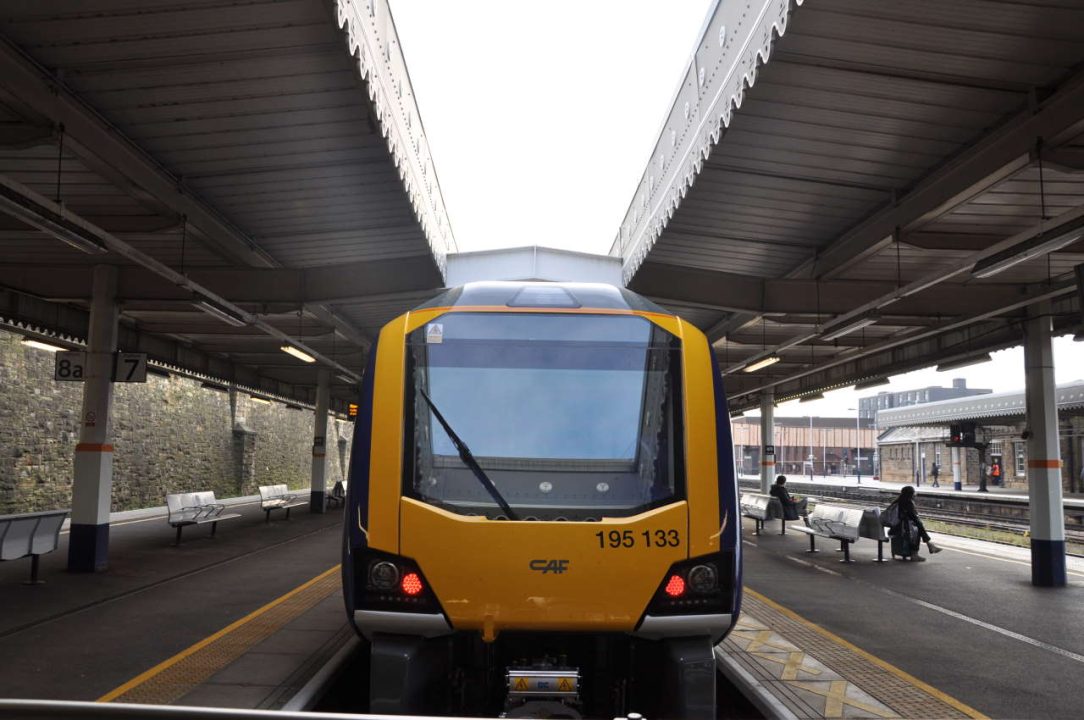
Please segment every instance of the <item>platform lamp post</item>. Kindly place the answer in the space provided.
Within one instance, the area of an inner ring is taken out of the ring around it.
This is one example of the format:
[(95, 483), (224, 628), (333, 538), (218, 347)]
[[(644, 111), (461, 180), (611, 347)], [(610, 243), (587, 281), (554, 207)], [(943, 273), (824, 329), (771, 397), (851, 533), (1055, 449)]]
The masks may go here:
[(855, 465), (857, 481), (857, 484), (861, 484), (861, 447), (860, 428), (860, 408), (848, 408), (848, 411), (856, 411), (856, 454)]

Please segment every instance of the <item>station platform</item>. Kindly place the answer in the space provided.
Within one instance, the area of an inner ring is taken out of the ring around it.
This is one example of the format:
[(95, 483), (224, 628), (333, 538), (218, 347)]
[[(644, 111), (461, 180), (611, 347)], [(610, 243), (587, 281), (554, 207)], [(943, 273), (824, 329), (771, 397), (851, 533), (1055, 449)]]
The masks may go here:
[[(1070, 586), (1057, 590), (1031, 587), (1027, 550), (967, 539), (935, 536), (945, 551), (924, 562), (875, 562), (876, 543), (861, 539), (851, 547), (852, 563), (843, 564), (832, 543), (822, 540), (819, 554), (807, 554), (807, 536), (793, 532), (779, 536), (774, 520), (761, 535), (753, 535), (750, 520), (743, 539), (745, 598), (739, 627), (716, 650), (718, 667), (770, 718), (866, 717), (945, 718), (954, 717), (1075, 718), (1084, 704), (1084, 687), (1072, 680), (1084, 670), (1084, 631), (1078, 617), (1084, 602), (1084, 560), (1069, 557)], [(178, 548), (164, 516), (145, 515), (113, 526), (110, 571), (90, 576), (64, 571), (65, 547), (41, 559), (45, 585), (25, 586), (25, 562), (0, 564), (0, 645), (3, 649), (0, 697), (205, 706), (250, 709), (291, 709), (290, 700), (338, 653), (346, 652), (354, 639), (343, 612), (337, 564), (341, 532), (341, 510), (319, 515), (302, 512), (266, 524), (257, 503), (235, 506), (243, 517), (223, 524), (214, 538), (201, 531), (188, 532)]]
[(141, 511), (111, 525), (109, 571), (93, 574), (66, 572), (67, 534), (62, 534), (59, 550), (41, 557), (41, 585), (24, 585), (30, 560), (0, 563), (0, 697), (279, 709), (355, 634), (347, 626), (338, 571), (343, 511), (333, 508), (323, 515), (297, 508), (287, 521), (277, 512), (268, 523), (257, 501), (242, 501), (229, 507), (242, 517), (221, 522), (214, 538), (207, 527), (186, 527), (179, 547), (164, 512)]
[(747, 521), (744, 537), (744, 583), (747, 590), (741, 623), (717, 651), (720, 666), (738, 684), (759, 696), (758, 704), (768, 717), (908, 717), (1077, 718), (1084, 703), (1084, 686), (1072, 680), (1084, 673), (1084, 629), (1079, 620), (1084, 604), (1084, 559), (1068, 557), (1069, 587), (1056, 589), (1031, 586), (1028, 550), (940, 534), (933, 538), (945, 550), (923, 562), (876, 562), (877, 542), (859, 539), (851, 548), (852, 563), (843, 563), (832, 542), (821, 540), (816, 554), (809, 554), (808, 536), (795, 532), (779, 535), (777, 521), (768, 521), (766, 532), (753, 536), (753, 521)]

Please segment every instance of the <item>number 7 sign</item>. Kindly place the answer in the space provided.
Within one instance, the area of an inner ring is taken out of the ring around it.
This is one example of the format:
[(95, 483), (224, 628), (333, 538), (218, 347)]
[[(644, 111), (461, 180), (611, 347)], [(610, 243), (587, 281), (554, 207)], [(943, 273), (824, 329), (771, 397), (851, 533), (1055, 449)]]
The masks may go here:
[(132, 353), (116, 352), (115, 357), (113, 376), (113, 382), (128, 382), (145, 383), (147, 372), (147, 355), (143, 353)]

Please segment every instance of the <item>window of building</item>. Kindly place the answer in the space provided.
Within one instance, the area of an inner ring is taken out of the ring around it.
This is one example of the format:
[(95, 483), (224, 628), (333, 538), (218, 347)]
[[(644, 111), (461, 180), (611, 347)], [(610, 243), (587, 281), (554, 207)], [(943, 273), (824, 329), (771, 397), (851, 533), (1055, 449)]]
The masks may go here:
[(1027, 471), (1026, 460), (1025, 443), (1022, 441), (1015, 441), (1014, 443), (1015, 471), (1017, 476), (1026, 476), (1026, 469)]

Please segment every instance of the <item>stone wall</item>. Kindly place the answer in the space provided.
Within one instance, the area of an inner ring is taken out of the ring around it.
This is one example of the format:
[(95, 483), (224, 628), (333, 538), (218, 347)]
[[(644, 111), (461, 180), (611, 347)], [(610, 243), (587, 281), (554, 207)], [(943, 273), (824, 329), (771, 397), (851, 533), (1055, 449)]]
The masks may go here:
[[(167, 377), (149, 374), (147, 384), (115, 384), (112, 441), (114, 446), (113, 511), (162, 505), (167, 492), (213, 489), (219, 498), (256, 494), (258, 485), (285, 483), (297, 490), (310, 485), (313, 411), (289, 409), (283, 403), (261, 404), (245, 393), (236, 392), (232, 408), (230, 393), (203, 387), (200, 381), (174, 375)], [(78, 439), (82, 384), (53, 381), (53, 354), (22, 345), (17, 334), (0, 331), (0, 514), (70, 506), (74, 449)], [(353, 424), (330, 418), (328, 425), (327, 489), (342, 478)]]

